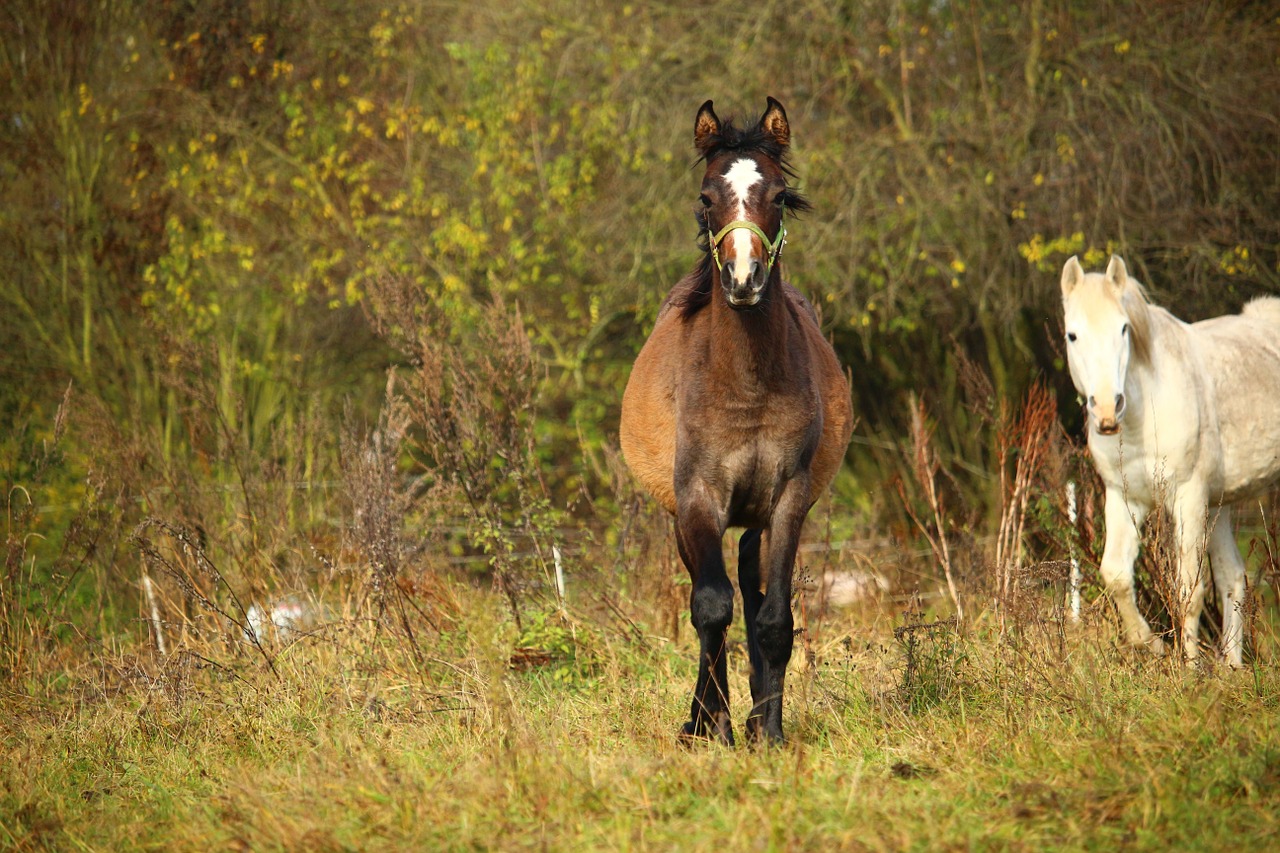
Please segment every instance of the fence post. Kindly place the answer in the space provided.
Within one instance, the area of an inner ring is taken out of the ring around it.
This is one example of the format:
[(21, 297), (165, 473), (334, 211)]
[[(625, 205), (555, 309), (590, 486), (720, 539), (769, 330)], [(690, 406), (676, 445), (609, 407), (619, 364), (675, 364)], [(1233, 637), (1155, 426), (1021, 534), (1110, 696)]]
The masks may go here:
[(158, 651), (163, 656), (167, 655), (166, 645), (158, 606), (152, 581), (148, 573), (144, 572), (141, 579), (146, 599), (149, 605), (150, 619), (153, 630)]
[(552, 544), (552, 551), (555, 574), (555, 583), (559, 607), (562, 611), (565, 606), (565, 579), (563, 565), (562, 555), (558, 545)]
[(1074, 480), (1069, 480), (1066, 485), (1066, 493), (1067, 513), (1072, 532), (1069, 542), (1070, 566), (1068, 600), (1068, 608), (1071, 621), (1079, 623), (1080, 619), (1080, 595), (1081, 577), (1080, 564), (1077, 552), (1077, 521), (1078, 515), (1077, 508), (1076, 485)]

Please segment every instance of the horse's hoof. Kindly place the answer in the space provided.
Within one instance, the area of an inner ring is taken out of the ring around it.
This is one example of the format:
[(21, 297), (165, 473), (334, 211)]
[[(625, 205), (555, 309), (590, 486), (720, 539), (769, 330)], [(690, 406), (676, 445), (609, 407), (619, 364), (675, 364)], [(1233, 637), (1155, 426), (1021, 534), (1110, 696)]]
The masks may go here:
[(760, 745), (769, 746), (781, 746), (786, 742), (781, 732), (770, 731), (763, 721), (761, 717), (749, 717), (745, 724), (748, 743), (754, 746)]
[(1158, 637), (1152, 636), (1146, 643), (1147, 647), (1152, 654), (1158, 657), (1164, 657), (1166, 653), (1166, 646), (1163, 640)]
[(777, 748), (785, 745), (785, 738), (780, 734), (766, 731), (762, 729), (757, 732), (749, 733), (748, 738), (748, 743), (754, 748)]
[(730, 726), (719, 727), (691, 720), (682, 725), (678, 740), (682, 745), (690, 747), (699, 742), (716, 741), (731, 748), (736, 743)]

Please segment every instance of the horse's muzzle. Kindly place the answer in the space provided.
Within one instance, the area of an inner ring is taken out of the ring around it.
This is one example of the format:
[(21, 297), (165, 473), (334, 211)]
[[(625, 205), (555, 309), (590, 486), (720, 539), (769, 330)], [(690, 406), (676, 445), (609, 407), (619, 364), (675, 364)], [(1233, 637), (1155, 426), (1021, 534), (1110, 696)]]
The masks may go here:
[(730, 305), (737, 308), (750, 307), (759, 303), (767, 280), (767, 272), (757, 259), (751, 257), (745, 281), (737, 281), (735, 261), (727, 260), (722, 268), (721, 281)]
[[(1124, 414), (1126, 402), (1124, 394), (1116, 394), (1110, 407), (1106, 407), (1099, 407), (1095, 398), (1090, 395), (1089, 406), (1093, 412), (1097, 425), (1097, 431), (1103, 435), (1116, 435), (1120, 430), (1120, 420)], [(1104, 412), (1098, 413), (1097, 408), (1104, 408)]]

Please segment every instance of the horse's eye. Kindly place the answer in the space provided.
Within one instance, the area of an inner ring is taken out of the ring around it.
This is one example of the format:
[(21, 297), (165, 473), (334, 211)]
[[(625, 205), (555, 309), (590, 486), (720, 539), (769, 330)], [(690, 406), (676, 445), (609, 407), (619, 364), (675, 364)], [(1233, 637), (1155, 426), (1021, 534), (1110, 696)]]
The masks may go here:
[(1070, 342), (1074, 342), (1078, 339), (1076, 333), (1072, 332), (1067, 332), (1067, 340)]
[(709, 208), (713, 203), (709, 196), (705, 194), (701, 194), (699, 198), (700, 203), (705, 207)]
[(1129, 324), (1125, 323), (1122, 328), (1122, 336), (1127, 336), (1129, 333)]
[(777, 195), (774, 199), (774, 204), (780, 207), (785, 205), (788, 197), (787, 192), (784, 190), (777, 194)]

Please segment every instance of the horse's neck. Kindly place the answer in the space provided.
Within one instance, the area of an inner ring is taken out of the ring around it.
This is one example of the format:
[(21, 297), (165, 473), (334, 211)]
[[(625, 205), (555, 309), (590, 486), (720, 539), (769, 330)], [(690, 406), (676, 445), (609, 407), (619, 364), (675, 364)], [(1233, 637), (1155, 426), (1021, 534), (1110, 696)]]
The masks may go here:
[(718, 283), (713, 285), (716, 291), (710, 307), (711, 330), (713, 339), (710, 355), (713, 365), (741, 385), (767, 386), (785, 380), (789, 364), (788, 353), (792, 330), (791, 318), (780, 279), (775, 279), (768, 286), (764, 304), (745, 310), (735, 310), (723, 297)]
[(1184, 323), (1162, 308), (1150, 306), (1147, 324), (1148, 343), (1146, 359), (1131, 361), (1127, 374), (1125, 392), (1132, 406), (1131, 413), (1141, 418), (1147, 408), (1140, 403), (1148, 402), (1155, 403), (1157, 395), (1167, 395), (1186, 404), (1199, 395), (1189, 386), (1188, 363), (1190, 343)]

